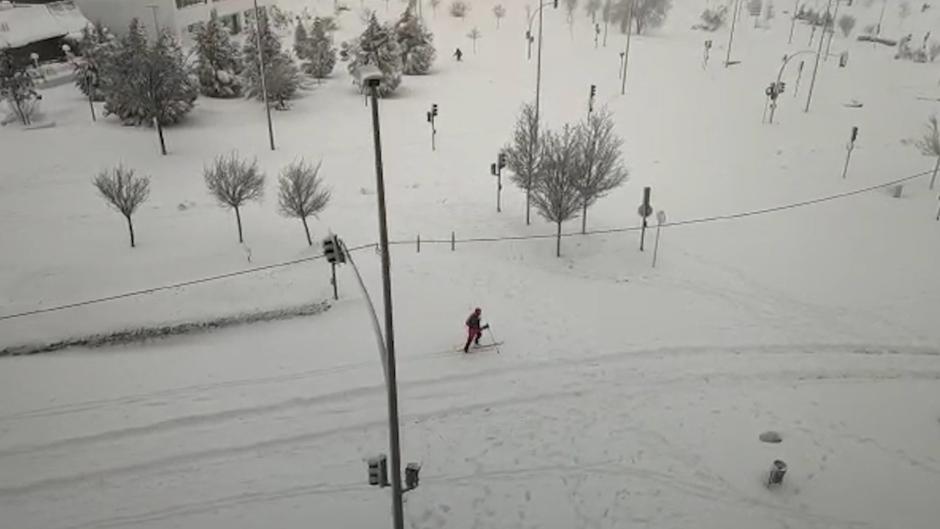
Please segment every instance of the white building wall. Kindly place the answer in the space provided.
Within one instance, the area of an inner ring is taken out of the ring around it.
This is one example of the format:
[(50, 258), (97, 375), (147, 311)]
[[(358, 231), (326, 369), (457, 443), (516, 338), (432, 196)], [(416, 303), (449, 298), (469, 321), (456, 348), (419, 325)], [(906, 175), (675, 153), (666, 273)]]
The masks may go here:
[[(155, 34), (152, 8), (147, 5), (156, 5), (156, 23), (162, 28), (169, 28), (177, 35), (184, 39), (188, 38), (187, 29), (191, 24), (208, 20), (211, 10), (215, 9), (221, 17), (244, 12), (253, 8), (253, 0), (208, 0), (178, 9), (176, 0), (74, 0), (86, 17), (93, 22), (100, 21), (116, 34), (123, 34), (133, 18), (138, 18), (151, 35)], [(276, 0), (258, 0), (258, 6), (275, 4)]]

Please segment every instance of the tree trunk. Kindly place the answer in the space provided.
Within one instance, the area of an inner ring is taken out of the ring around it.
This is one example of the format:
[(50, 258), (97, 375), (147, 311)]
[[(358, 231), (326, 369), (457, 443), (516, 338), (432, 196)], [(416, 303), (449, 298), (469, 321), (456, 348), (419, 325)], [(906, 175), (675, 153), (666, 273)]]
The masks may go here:
[(586, 198), (583, 203), (582, 212), (582, 234), (586, 234), (587, 214), (588, 207), (588, 203)]
[(243, 238), (242, 225), (240, 215), (239, 207), (235, 205), (234, 210), (236, 215), (237, 227), (238, 231), (239, 243), (243, 243)]
[(940, 157), (938, 157), (937, 162), (935, 165), (929, 187), (931, 190), (934, 189), (938, 172), (939, 169), (940, 171)]
[(530, 225), (530, 212), (531, 184), (526, 190), (526, 225)]
[(132, 220), (130, 215), (126, 215), (125, 217), (127, 221), (129, 232), (130, 244), (132, 248), (136, 247), (134, 230)]
[(307, 222), (306, 217), (301, 217), (301, 218), (305, 232), (309, 247), (310, 246), (312, 246), (312, 241), (309, 230)]
[(160, 143), (161, 153), (165, 157), (167, 153), (165, 142), (162, 125), (157, 118), (155, 121)]
[(560, 257), (561, 233), (562, 225), (561, 221), (557, 223), (556, 247), (556, 257)]

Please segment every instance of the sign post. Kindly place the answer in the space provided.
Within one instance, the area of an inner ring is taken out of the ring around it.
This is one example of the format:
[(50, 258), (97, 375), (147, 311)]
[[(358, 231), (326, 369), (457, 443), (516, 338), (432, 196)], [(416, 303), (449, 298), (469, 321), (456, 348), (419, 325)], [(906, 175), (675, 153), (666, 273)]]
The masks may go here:
[(652, 266), (654, 268), (656, 267), (660, 238), (660, 234), (662, 225), (666, 222), (666, 216), (664, 210), (657, 211), (657, 227)]
[(647, 186), (648, 187), (644, 187), (644, 193), (643, 202), (638, 209), (638, 213), (642, 219), (642, 224), (640, 246), (640, 251), (644, 251), (645, 233), (648, 226), (648, 218), (653, 212), (650, 202), (651, 188)]

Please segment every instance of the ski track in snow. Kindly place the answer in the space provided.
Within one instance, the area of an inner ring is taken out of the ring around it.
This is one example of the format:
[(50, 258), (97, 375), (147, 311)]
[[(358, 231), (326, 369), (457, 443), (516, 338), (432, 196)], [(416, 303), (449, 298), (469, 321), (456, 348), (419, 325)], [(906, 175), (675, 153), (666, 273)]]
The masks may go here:
[[(498, 510), (503, 501), (493, 497), (493, 483), (508, 487), (534, 480), (562, 481), (579, 526), (605, 527), (591, 510), (597, 506), (579, 490), (581, 481), (637, 479), (684, 497), (693, 497), (732, 509), (748, 508), (801, 527), (862, 527), (867, 523), (801, 510), (749, 492), (703, 462), (702, 457), (653, 428), (616, 420), (604, 426), (605, 405), (596, 409), (591, 402), (622, 402), (648, 417), (642, 410), (661, 405), (662, 394), (700, 393), (702, 387), (807, 387), (847, 383), (936, 382), (940, 377), (935, 350), (852, 346), (740, 347), (724, 353), (715, 348), (679, 348), (599, 355), (588, 358), (525, 363), (402, 382), (403, 430), (448, 436), (449, 422), (497, 411), (532, 417), (562, 428), (539, 427), (545, 438), (529, 448), (502, 445), (514, 438), (501, 421), (485, 426), (488, 443), (483, 449), (472, 444), (459, 450), (470, 466), (466, 472), (449, 472), (445, 466), (426, 470), (422, 484), (432, 491), (445, 486), (476, 491), (471, 504)], [(318, 378), (354, 370), (356, 365), (332, 369), (312, 370), (289, 377), (264, 377), (190, 387), (6, 415), (2, 425), (29, 430), (34, 421), (95, 418), (105, 410), (131, 418), (140, 410), (160, 405), (173, 412), (170, 419), (55, 440), (0, 447), (0, 468), (10, 469), (20, 479), (0, 485), (0, 504), (10, 513), (48, 497), (79, 501), (87, 483), (114, 493), (146, 483), (183, 482), (198, 474), (229, 474), (255, 458), (313, 454), (324, 448), (334, 453), (359, 435), (384, 437), (384, 389), (379, 385), (282, 400), (273, 399), (263, 404), (189, 414), (185, 410), (200, 398), (223, 404), (226, 393), (254, 390), (260, 395), (275, 386), (290, 394)], [(305, 481), (296, 485), (218, 495), (202, 492), (198, 501), (170, 501), (158, 509), (144, 509), (85, 520), (70, 519), (48, 524), (47, 528), (140, 527), (237, 510), (299, 498), (368, 494), (368, 487), (347, 478), (361, 472), (361, 461), (347, 453), (339, 459), (352, 469), (345, 480)], [(641, 456), (635, 459), (581, 457), (577, 449), (579, 430), (595, 428), (629, 435), (641, 453), (654, 453), (672, 463), (645, 467)], [(872, 447), (885, 456), (940, 479), (936, 458), (884, 446), (871, 437), (833, 430), (835, 438)], [(489, 465), (489, 445), (517, 458), (500, 470)], [(541, 445), (549, 449), (544, 464), (527, 464), (524, 460)], [(820, 370), (813, 360), (821, 356), (843, 367)], [(30, 476), (29, 468), (42, 466), (45, 475), (38, 479)], [(485, 380), (490, 391), (478, 394), (471, 389)], [(460, 362), (464, 357), (455, 353), (438, 362)], [(479, 527), (493, 527), (485, 515), (475, 520)], [(756, 411), (773, 425), (773, 410)], [(446, 514), (437, 513), (441, 527), (449, 527)], [(405, 366), (425, 359), (405, 358)], [(154, 454), (147, 449), (154, 445), (164, 447)]]

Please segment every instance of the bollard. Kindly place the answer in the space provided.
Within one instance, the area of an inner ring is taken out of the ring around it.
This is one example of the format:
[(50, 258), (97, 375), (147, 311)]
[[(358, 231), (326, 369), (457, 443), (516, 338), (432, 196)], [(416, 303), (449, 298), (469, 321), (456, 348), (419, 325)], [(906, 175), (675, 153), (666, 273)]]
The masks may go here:
[(775, 460), (770, 470), (767, 483), (768, 487), (772, 485), (778, 485), (782, 484), (783, 478), (787, 471), (787, 464), (781, 460)]
[(451, 250), (454, 251), (455, 251), (455, 232), (452, 231), (451, 238)]

